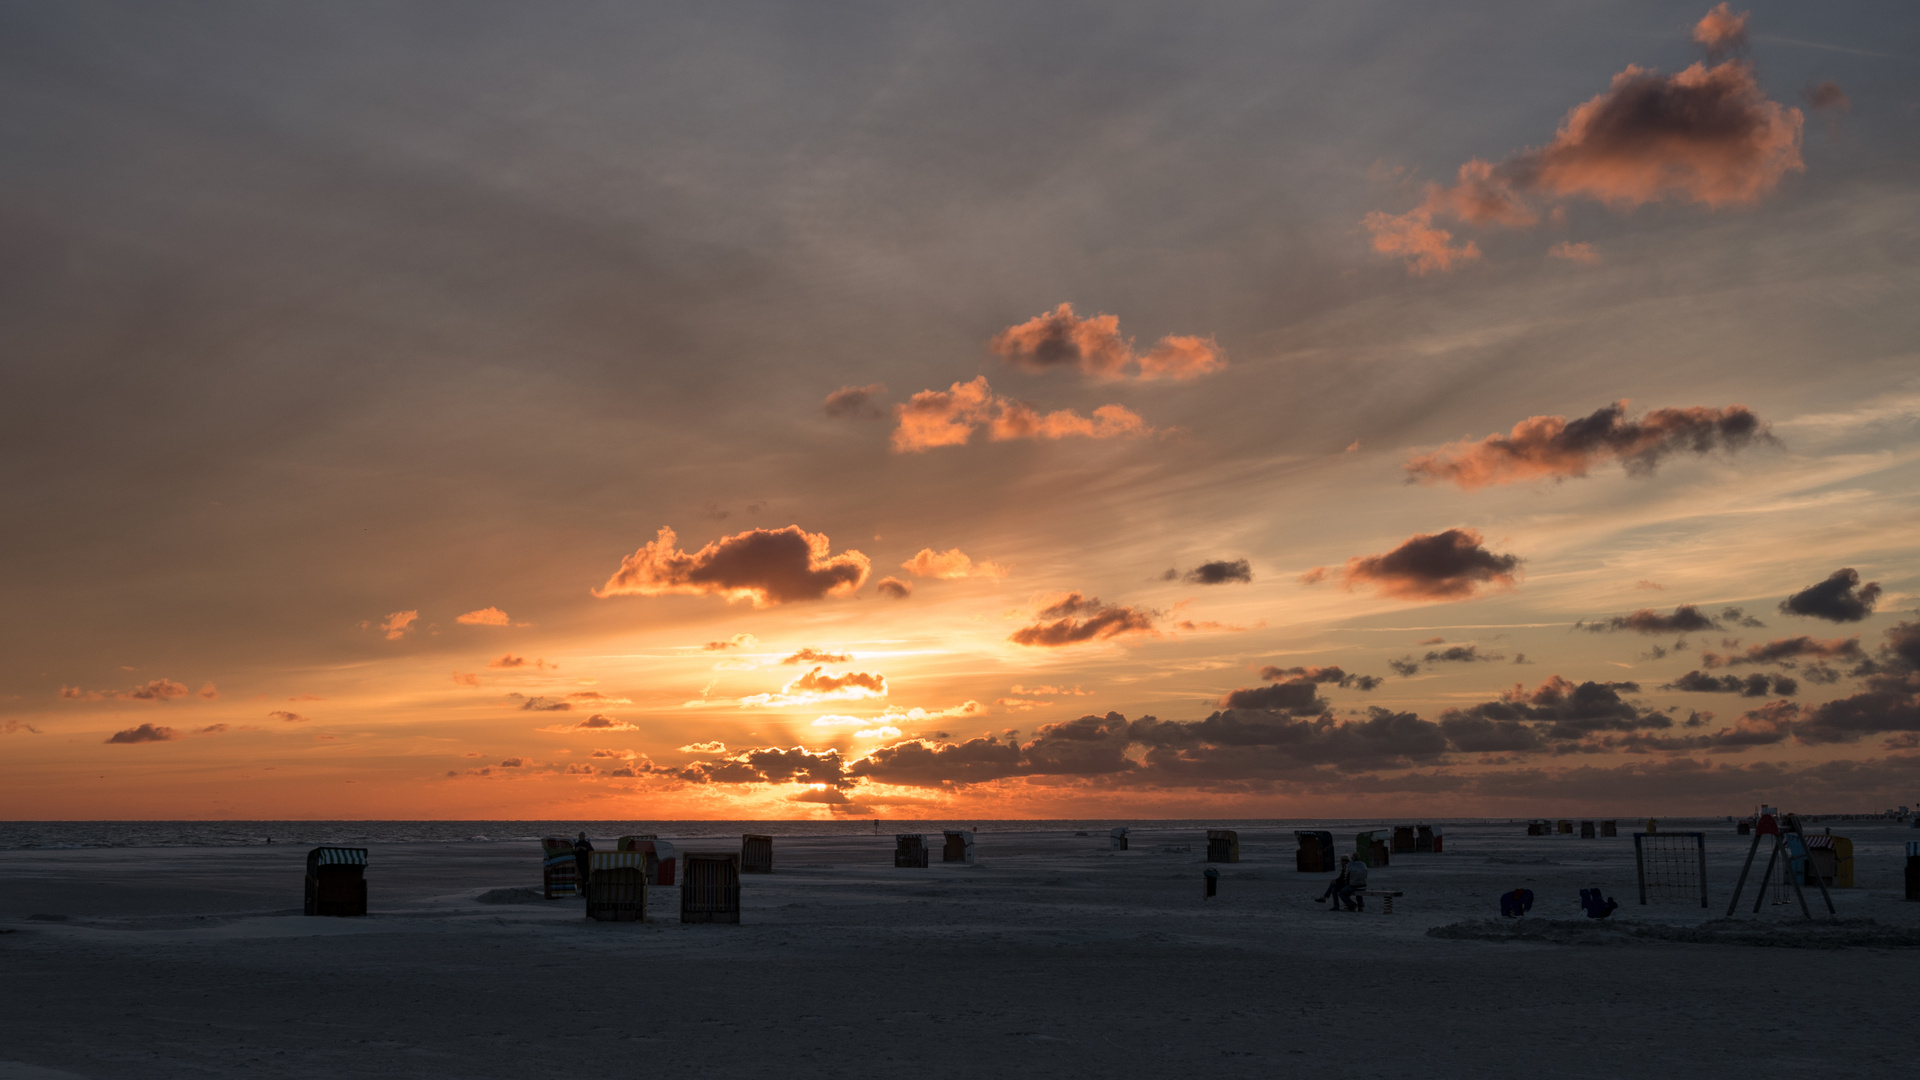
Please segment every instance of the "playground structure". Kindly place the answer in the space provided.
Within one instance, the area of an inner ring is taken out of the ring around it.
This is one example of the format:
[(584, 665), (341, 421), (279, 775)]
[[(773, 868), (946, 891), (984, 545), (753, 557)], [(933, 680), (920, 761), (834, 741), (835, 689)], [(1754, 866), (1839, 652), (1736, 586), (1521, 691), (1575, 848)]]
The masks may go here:
[(1700, 907), (1708, 907), (1708, 898), (1704, 833), (1696, 832), (1657, 834), (1635, 832), (1633, 836), (1639, 889), (1639, 903), (1647, 906), (1650, 897), (1692, 900), (1697, 897)]
[(363, 916), (367, 914), (367, 888), (363, 873), (368, 862), (367, 849), (324, 846), (309, 851), (306, 862), (304, 914), (308, 916)]
[[(1802, 885), (1811, 867), (1808, 849), (1801, 836), (1791, 828), (1784, 829), (1772, 814), (1762, 812), (1755, 823), (1750, 850), (1737, 881), (1727, 911), (1730, 918), (1736, 910), (1763, 837), (1771, 836), (1773, 840), (1767, 865), (1757, 886), (1753, 911), (1756, 915), (1767, 899), (1769, 883), (1773, 884), (1777, 903), (1783, 901), (1786, 888), (1790, 888), (1806, 919), (1813, 919)], [(1838, 915), (1822, 878), (1817, 873), (1811, 875), (1831, 916)], [(1701, 903), (1705, 906), (1704, 884)], [(1774, 877), (1779, 866), (1779, 880)]]

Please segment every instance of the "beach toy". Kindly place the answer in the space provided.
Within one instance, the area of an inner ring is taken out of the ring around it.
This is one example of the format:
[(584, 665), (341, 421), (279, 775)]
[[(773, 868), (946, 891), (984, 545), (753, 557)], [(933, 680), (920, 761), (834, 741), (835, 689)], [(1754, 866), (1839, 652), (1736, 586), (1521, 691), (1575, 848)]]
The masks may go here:
[(1597, 888), (1580, 890), (1581, 904), (1587, 916), (1592, 919), (1606, 919), (1619, 905), (1611, 896), (1603, 899), (1601, 890)]
[(1502, 917), (1521, 917), (1533, 906), (1534, 896), (1532, 891), (1524, 888), (1501, 894), (1500, 903)]

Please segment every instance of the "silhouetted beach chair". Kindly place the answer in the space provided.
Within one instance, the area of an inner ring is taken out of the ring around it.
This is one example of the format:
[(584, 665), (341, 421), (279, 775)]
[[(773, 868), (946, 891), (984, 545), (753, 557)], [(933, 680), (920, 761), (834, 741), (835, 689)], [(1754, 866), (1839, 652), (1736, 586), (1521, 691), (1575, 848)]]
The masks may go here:
[(1207, 830), (1207, 852), (1205, 862), (1236, 863), (1240, 862), (1239, 839), (1236, 830)]
[(738, 924), (740, 920), (740, 856), (733, 852), (687, 852), (681, 858), (681, 922), (686, 923), (700, 922)]
[(740, 869), (742, 873), (771, 873), (773, 866), (773, 839), (771, 835), (753, 834), (744, 834), (742, 838), (741, 861)]
[(943, 862), (973, 863), (973, 831), (964, 830), (944, 830)]
[(1315, 873), (1330, 872), (1338, 868), (1333, 837), (1330, 831), (1314, 830), (1296, 830), (1295, 834), (1300, 846), (1296, 853), (1296, 868), (1298, 872)]
[(622, 836), (616, 840), (616, 850), (641, 852), (645, 855), (644, 868), (646, 884), (656, 886), (671, 886), (675, 884), (676, 856), (674, 846), (669, 842), (657, 839), (651, 834)]
[(895, 867), (900, 868), (925, 868), (928, 864), (928, 857), (924, 837), (918, 834), (896, 834)]
[(578, 869), (573, 839), (561, 837), (546, 837), (541, 840), (543, 855), (543, 886), (545, 898), (552, 899), (567, 895), (577, 895), (581, 884), (578, 879)]
[(369, 858), (366, 849), (324, 846), (311, 850), (307, 857), (305, 881), (305, 916), (363, 916), (367, 914), (367, 888), (363, 874)]
[(646, 907), (645, 853), (634, 851), (595, 852), (590, 853), (590, 872), (586, 888), (586, 918), (602, 921), (645, 921)]

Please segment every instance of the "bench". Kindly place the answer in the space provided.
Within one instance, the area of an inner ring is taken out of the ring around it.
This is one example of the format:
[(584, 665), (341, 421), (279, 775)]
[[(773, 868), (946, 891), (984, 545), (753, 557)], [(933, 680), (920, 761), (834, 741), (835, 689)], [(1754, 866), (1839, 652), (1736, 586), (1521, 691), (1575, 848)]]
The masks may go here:
[(1403, 890), (1367, 889), (1362, 891), (1361, 895), (1369, 897), (1377, 897), (1382, 899), (1382, 914), (1393, 914), (1393, 899), (1405, 895)]

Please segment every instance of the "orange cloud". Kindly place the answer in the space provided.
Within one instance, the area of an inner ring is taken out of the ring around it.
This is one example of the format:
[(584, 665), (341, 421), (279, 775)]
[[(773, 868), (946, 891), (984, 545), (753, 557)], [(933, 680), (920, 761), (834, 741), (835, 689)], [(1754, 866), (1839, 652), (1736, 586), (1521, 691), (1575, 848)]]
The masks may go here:
[(1117, 316), (1103, 314), (1084, 319), (1075, 315), (1069, 303), (1062, 303), (1055, 309), (998, 333), (989, 343), (990, 350), (1029, 372), (1069, 366), (1087, 375), (1103, 379), (1125, 379), (1127, 364), (1137, 365), (1139, 381), (1192, 379), (1220, 370), (1227, 364), (1214, 338), (1168, 335), (1145, 355), (1135, 355), (1132, 341), (1119, 335)]
[(1713, 55), (1737, 52), (1745, 46), (1747, 21), (1751, 12), (1743, 12), (1737, 15), (1731, 11), (1729, 3), (1724, 1), (1712, 8), (1695, 25), (1692, 32), (1692, 39), (1703, 46)]
[(1057, 597), (1037, 612), (1035, 622), (1016, 631), (1009, 639), (1013, 643), (1035, 647), (1058, 647), (1117, 638), (1128, 635), (1154, 632), (1154, 612), (1129, 606), (1105, 604), (1097, 598), (1088, 598), (1077, 592), (1070, 592)]
[(656, 539), (623, 560), (620, 568), (594, 596), (683, 594), (724, 596), (728, 601), (750, 600), (755, 607), (852, 594), (866, 579), (871, 565), (866, 555), (851, 549), (837, 556), (829, 556), (830, 542), (826, 535), (807, 533), (796, 525), (777, 530), (756, 529), (723, 538), (691, 554), (677, 549), (674, 530), (662, 527)]
[(706, 642), (702, 647), (703, 651), (723, 651), (734, 648), (748, 647), (758, 643), (758, 639), (750, 633), (738, 633), (727, 639)]
[(718, 741), (705, 741), (682, 746), (677, 748), (679, 752), (703, 754), (723, 754), (727, 752), (725, 744)]
[(417, 609), (390, 613), (379, 626), (388, 640), (396, 640), (403, 637), (417, 620), (419, 615)]
[[(1516, 573), (1522, 560), (1515, 555), (1494, 553), (1483, 547), (1481, 534), (1472, 529), (1450, 529), (1438, 534), (1418, 534), (1386, 554), (1350, 558), (1339, 575), (1348, 589), (1370, 584), (1386, 596), (1409, 600), (1446, 601), (1470, 599), (1485, 585), (1511, 590), (1517, 587)], [(1310, 583), (1326, 577), (1324, 567), (1309, 574)]]
[(508, 626), (512, 624), (508, 614), (498, 608), (492, 606), (462, 614), (456, 617), (455, 622), (464, 625), (489, 626)]
[[(92, 701), (109, 700), (134, 700), (164, 702), (187, 696), (193, 692), (184, 684), (162, 677), (125, 691), (84, 690), (77, 687), (62, 686), (58, 693), (62, 699)], [(212, 689), (212, 684), (208, 682), (201, 692), (202, 697), (217, 696), (217, 690), (210, 695), (206, 692)]]
[(923, 390), (895, 408), (897, 426), (890, 441), (894, 452), (920, 452), (936, 447), (966, 444), (978, 428), (985, 427), (992, 441), (1081, 437), (1100, 439), (1146, 436), (1155, 431), (1138, 415), (1118, 404), (1097, 407), (1090, 418), (1066, 409), (1042, 414), (1023, 403), (995, 394), (984, 375), (965, 383), (956, 382), (946, 391)]
[(300, 714), (285, 710), (272, 710), (266, 716), (285, 722), (304, 722), (310, 718)]
[(134, 744), (175, 740), (181, 737), (178, 731), (170, 727), (143, 723), (135, 727), (116, 732), (104, 741), (109, 744)]
[(1400, 215), (1392, 215), (1379, 211), (1369, 212), (1362, 222), (1371, 234), (1371, 243), (1376, 252), (1405, 258), (1412, 273), (1423, 275), (1435, 271), (1448, 272), (1458, 263), (1480, 259), (1480, 251), (1472, 240), (1456, 248), (1451, 242), (1454, 235), (1449, 231), (1432, 226), (1432, 210), (1424, 206)]
[(41, 734), (40, 729), (20, 721), (8, 720), (0, 724), (0, 733), (9, 735), (24, 732), (35, 734)]
[[(577, 723), (570, 725), (557, 725), (536, 729), (543, 732), (562, 733), (600, 733), (616, 731), (629, 731), (640, 730), (636, 725), (619, 719), (609, 714), (595, 713)], [(594, 756), (600, 756), (597, 752)]]
[(888, 689), (884, 676), (877, 673), (850, 672), (843, 674), (826, 674), (820, 666), (816, 667), (790, 681), (777, 693), (764, 693), (741, 698), (741, 704), (751, 706), (780, 707), (834, 700), (855, 700), (886, 697)]
[(989, 562), (974, 563), (970, 557), (957, 548), (938, 553), (930, 548), (923, 548), (911, 559), (900, 566), (916, 576), (947, 580), (974, 577), (1005, 578), (1007, 571), (1002, 566)]
[(893, 599), (904, 599), (909, 597), (913, 591), (910, 583), (894, 577), (888, 576), (879, 580), (876, 585), (877, 589), (880, 594)]
[(849, 663), (854, 659), (851, 654), (821, 650), (810, 647), (805, 647), (782, 659), (781, 664), (817, 663), (822, 664), (832, 664)]
[(488, 662), (488, 667), (495, 669), (513, 669), (530, 666), (536, 669), (558, 669), (559, 664), (551, 664), (542, 659), (529, 660), (525, 658), (514, 654), (509, 653)]
[(1719, 448), (1731, 452), (1769, 438), (1759, 418), (1744, 406), (1667, 408), (1654, 410), (1637, 419), (1627, 419), (1624, 402), (1617, 402), (1571, 422), (1565, 416), (1536, 416), (1516, 424), (1510, 433), (1450, 444), (1404, 463), (1410, 481), (1428, 484), (1448, 481), (1466, 490), (1542, 477), (1558, 480), (1585, 476), (1592, 465), (1618, 459), (1632, 475), (1650, 475), (1664, 457), (1681, 452), (1704, 454)]
[(453, 681), (458, 685), (471, 686), (480, 686), (480, 678), (478, 673), (463, 673), (455, 671), (452, 674)]
[(1561, 241), (1552, 246), (1547, 253), (1550, 257), (1589, 265), (1599, 263), (1602, 259), (1590, 243)]
[[(1717, 208), (1753, 204), (1774, 189), (1786, 173), (1805, 169), (1800, 152), (1804, 115), (1767, 98), (1747, 61), (1732, 59), (1711, 65), (1696, 63), (1671, 76), (1632, 64), (1614, 77), (1608, 90), (1569, 110), (1547, 145), (1521, 152), (1497, 163), (1475, 159), (1461, 165), (1452, 186), (1426, 185), (1421, 206), (1399, 215), (1376, 211), (1362, 219), (1377, 252), (1403, 257), (1416, 275), (1446, 270), (1480, 255), (1474, 242), (1454, 247), (1452, 233), (1434, 223), (1444, 217), (1477, 226), (1530, 227), (1541, 215), (1530, 199), (1549, 203), (1585, 197), (1622, 211), (1669, 199)], [(1746, 15), (1734, 16), (1723, 2), (1698, 24), (1694, 36), (1716, 53), (1736, 50), (1744, 40)], [(1555, 205), (1552, 214), (1560, 221), (1565, 207)]]

